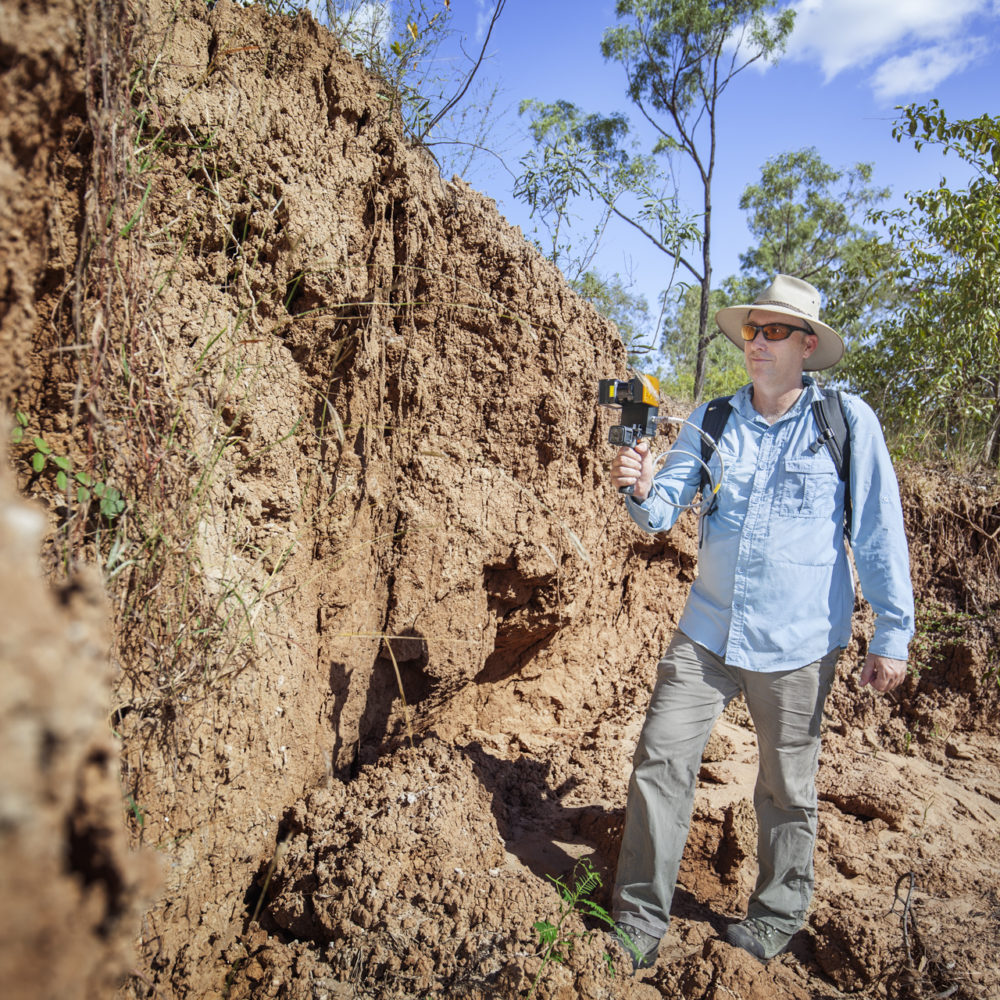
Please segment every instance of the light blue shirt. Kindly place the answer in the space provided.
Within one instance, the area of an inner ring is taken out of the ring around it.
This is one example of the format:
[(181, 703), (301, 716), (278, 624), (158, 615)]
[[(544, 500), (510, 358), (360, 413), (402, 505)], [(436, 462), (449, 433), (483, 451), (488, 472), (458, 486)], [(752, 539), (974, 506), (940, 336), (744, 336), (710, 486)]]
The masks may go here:
[[(855, 584), (843, 533), (845, 489), (826, 446), (810, 449), (820, 434), (809, 406), (822, 395), (811, 379), (804, 376), (805, 389), (795, 404), (771, 426), (752, 406), (750, 384), (732, 396), (732, 411), (718, 445), (724, 471), (714, 513), (702, 519), (698, 573), (678, 626), (683, 633), (737, 667), (764, 672), (794, 669), (812, 662), (850, 640)], [(905, 661), (915, 626), (908, 554), (897, 481), (876, 415), (858, 396), (842, 394), (851, 437), (852, 548), (863, 594), (877, 615), (869, 652)], [(684, 506), (696, 496), (700, 479), (701, 435), (686, 423), (654, 481), (654, 489), (641, 505), (629, 497), (625, 504), (634, 521), (648, 533), (671, 529), (680, 512), (666, 500)], [(713, 453), (708, 465), (718, 483), (720, 456)], [(700, 428), (705, 409), (703, 404), (688, 419)]]

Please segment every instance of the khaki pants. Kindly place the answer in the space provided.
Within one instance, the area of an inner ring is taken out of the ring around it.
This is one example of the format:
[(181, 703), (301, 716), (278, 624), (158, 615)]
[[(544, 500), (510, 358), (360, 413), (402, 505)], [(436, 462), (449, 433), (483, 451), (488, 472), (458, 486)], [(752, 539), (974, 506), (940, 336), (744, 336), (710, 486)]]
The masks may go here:
[(760, 673), (726, 665), (721, 658), (677, 632), (658, 665), (658, 676), (635, 753), (613, 901), (615, 918), (660, 938), (666, 931), (682, 852), (688, 835), (695, 786), (704, 747), (714, 723), (727, 704), (742, 690), (757, 732), (760, 765), (753, 799), (758, 821), (758, 880), (748, 906), (748, 916), (761, 918), (785, 933), (793, 934), (803, 923), (813, 891), (813, 856), (817, 817), (815, 782), (821, 740), (820, 729), (823, 706), (834, 677), (839, 646), (815, 663), (790, 671)]

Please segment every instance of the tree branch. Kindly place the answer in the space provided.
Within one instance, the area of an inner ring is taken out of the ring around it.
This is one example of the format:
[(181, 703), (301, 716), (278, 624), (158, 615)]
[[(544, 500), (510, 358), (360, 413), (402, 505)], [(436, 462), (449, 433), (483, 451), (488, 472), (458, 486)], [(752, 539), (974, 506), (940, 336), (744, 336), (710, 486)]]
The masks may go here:
[(693, 277), (700, 281), (704, 279), (682, 254), (669, 248), (637, 221), (620, 210), (612, 203), (606, 201), (612, 213), (624, 222), (633, 227), (664, 253), (675, 260), (689, 271)]
[(517, 176), (509, 167), (501, 156), (490, 148), (478, 143), (465, 140), (451, 139), (438, 139), (430, 141), (424, 141), (422, 145), (426, 148), (441, 145), (456, 145), (467, 146), (480, 151), (488, 153), (498, 160), (502, 167), (510, 176), (516, 180)]
[(484, 59), (487, 47), (494, 27), (505, 6), (506, 0), (498, 0), (492, 16), (478, 57), (459, 91), (438, 111), (418, 137), (418, 142), (423, 143), (426, 137), (447, 113), (459, 103), (464, 96)]

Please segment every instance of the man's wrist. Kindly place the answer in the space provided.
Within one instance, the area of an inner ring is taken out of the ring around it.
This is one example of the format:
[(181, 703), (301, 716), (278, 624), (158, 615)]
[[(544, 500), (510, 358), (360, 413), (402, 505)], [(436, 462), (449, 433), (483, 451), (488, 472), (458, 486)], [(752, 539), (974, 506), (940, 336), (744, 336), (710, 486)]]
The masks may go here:
[(876, 628), (876, 632), (869, 643), (867, 652), (874, 655), (891, 659), (907, 662), (909, 658), (909, 643), (913, 635), (909, 631), (897, 629), (880, 631)]

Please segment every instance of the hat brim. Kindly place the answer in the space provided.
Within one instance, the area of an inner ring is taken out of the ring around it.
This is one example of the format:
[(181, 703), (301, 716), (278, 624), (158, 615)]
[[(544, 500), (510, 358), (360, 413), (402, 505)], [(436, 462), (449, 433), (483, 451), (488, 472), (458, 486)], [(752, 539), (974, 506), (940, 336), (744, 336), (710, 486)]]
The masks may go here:
[(818, 340), (816, 350), (803, 362), (803, 370), (812, 371), (823, 370), (834, 366), (841, 360), (845, 352), (843, 340), (833, 328), (817, 320), (805, 317), (800, 313), (793, 310), (771, 305), (742, 305), (727, 307), (719, 310), (715, 315), (717, 325), (732, 343), (743, 352), (745, 344), (740, 329), (745, 322), (750, 311), (757, 310), (789, 316), (798, 321), (796, 325), (807, 324), (816, 333)]

